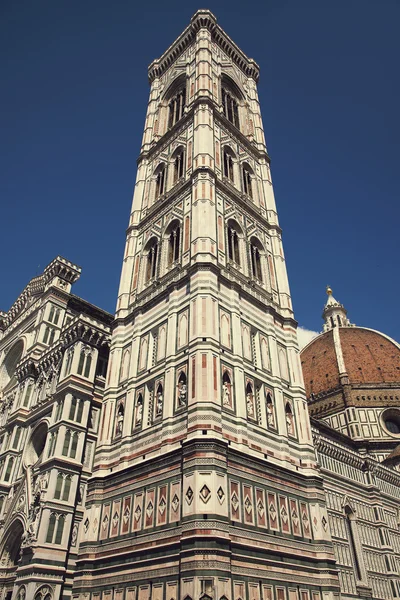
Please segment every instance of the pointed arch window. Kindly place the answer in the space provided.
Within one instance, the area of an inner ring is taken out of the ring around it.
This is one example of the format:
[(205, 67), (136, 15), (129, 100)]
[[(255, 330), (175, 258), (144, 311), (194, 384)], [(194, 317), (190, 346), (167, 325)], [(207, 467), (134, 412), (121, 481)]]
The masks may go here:
[(50, 345), (54, 342), (55, 334), (55, 330), (53, 327), (47, 326), (46, 326), (43, 338), (43, 343), (46, 344)]
[(64, 478), (62, 474), (60, 472), (57, 476), (56, 485), (54, 496), (55, 499), (59, 499), (61, 498), (61, 494), (64, 481)]
[(158, 241), (154, 238), (148, 246), (147, 253), (147, 260), (145, 282), (147, 283), (156, 276), (157, 271), (158, 249)]
[(186, 86), (182, 86), (179, 90), (170, 100), (168, 106), (169, 113), (168, 118), (168, 129), (170, 129), (183, 117), (186, 104)]
[(170, 231), (168, 242), (168, 266), (170, 266), (178, 261), (179, 261), (180, 255), (181, 231), (180, 224), (177, 222), (171, 226)]
[(244, 193), (250, 198), (253, 199), (252, 178), (252, 172), (250, 168), (250, 167), (246, 164), (242, 166), (242, 173), (243, 189)]
[(238, 239), (239, 230), (232, 221), (228, 225), (227, 229), (228, 245), (227, 243), (228, 251), (228, 258), (239, 266), (240, 264), (239, 237)]
[(257, 279), (262, 282), (263, 279), (262, 274), (261, 255), (260, 251), (261, 249), (260, 245), (256, 239), (252, 239), (250, 243), (250, 250), (251, 270), (253, 278)]
[(156, 185), (155, 198), (157, 199), (162, 195), (165, 193), (166, 170), (166, 169), (164, 164), (162, 164), (158, 169), (157, 173), (156, 174)]
[(173, 183), (176, 184), (184, 175), (184, 162), (185, 156), (183, 148), (180, 148), (175, 152), (174, 157), (174, 166)]
[(71, 440), (71, 431), (69, 430), (68, 429), (65, 435), (63, 447), (62, 451), (62, 455), (64, 456), (68, 456), (69, 449)]
[(14, 456), (13, 458), (12, 456), (8, 458), (8, 461), (4, 477), (4, 481), (6, 482), (10, 481), (11, 476), (14, 462)]
[(234, 155), (230, 148), (225, 147), (223, 153), (223, 175), (233, 183), (234, 183)]
[(239, 121), (238, 104), (237, 100), (230, 91), (226, 87), (222, 87), (222, 96), (223, 114), (235, 127), (239, 128)]

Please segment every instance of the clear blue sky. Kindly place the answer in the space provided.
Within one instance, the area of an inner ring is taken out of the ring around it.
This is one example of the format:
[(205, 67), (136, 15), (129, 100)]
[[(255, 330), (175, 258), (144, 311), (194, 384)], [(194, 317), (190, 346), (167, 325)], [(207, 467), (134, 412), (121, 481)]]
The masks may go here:
[(400, 57), (400, 3), (396, 0), (303, 0), (213, 1), (203, 5), (189, 1), (149, 2), (89, 0), (2, 1), (0, 5), (0, 117), (1, 271), (0, 308), (7, 310), (29, 280), (59, 253), (84, 269), (74, 293), (114, 313), (125, 237), (148, 97), (147, 66), (181, 33), (198, 7), (212, 9), (220, 24), (247, 55), (255, 59), (261, 67), (259, 91), (281, 225), (296, 318), (304, 327), (320, 330), (325, 286), (329, 283), (355, 323), (376, 328), (400, 340), (398, 305), (400, 283), (398, 274), (400, 101), (399, 61)]

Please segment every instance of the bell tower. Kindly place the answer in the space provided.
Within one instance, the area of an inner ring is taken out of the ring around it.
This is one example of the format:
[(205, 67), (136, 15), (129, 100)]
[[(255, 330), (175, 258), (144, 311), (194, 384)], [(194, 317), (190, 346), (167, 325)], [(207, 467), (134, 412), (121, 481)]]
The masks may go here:
[(234, 44), (209, 10), (199, 10), (177, 40), (149, 68), (150, 95), (126, 241), (97, 450), (88, 491), (73, 595), (91, 593), (91, 600), (328, 600), (338, 595), (338, 585), (321, 480), (317, 471), (300, 365), (294, 319), (257, 91), (259, 67)]

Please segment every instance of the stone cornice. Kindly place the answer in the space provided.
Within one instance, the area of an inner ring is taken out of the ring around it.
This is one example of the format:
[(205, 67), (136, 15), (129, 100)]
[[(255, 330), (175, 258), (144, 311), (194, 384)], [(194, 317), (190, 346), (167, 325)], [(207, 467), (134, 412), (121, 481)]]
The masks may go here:
[(0, 315), (0, 329), (5, 330), (17, 317), (27, 305), (28, 301), (31, 297), (36, 296), (43, 293), (47, 284), (56, 276), (65, 281), (72, 284), (80, 278), (81, 268), (62, 257), (58, 256), (45, 268), (42, 274), (32, 278), (23, 291), (19, 296), (7, 313), (2, 312)]
[(246, 56), (217, 23), (216, 17), (208, 10), (199, 10), (193, 16), (190, 24), (174, 42), (164, 53), (160, 58), (153, 61), (148, 68), (148, 75), (150, 83), (156, 78), (161, 77), (181, 54), (195, 41), (197, 32), (202, 28), (206, 28), (211, 33), (212, 39), (221, 49), (241, 70), (248, 77), (252, 77), (257, 83), (259, 76), (259, 67), (255, 61)]
[[(400, 473), (381, 464), (370, 456), (361, 456), (354, 447), (356, 445), (352, 440), (330, 428), (324, 424), (322, 428), (318, 422), (311, 418), (312, 429), (312, 433), (315, 449), (320, 453), (363, 471), (370, 471), (376, 476), (383, 480), (398, 486), (400, 485)], [(323, 431), (323, 429), (328, 429), (332, 436)]]
[(257, 160), (263, 159), (270, 165), (271, 160), (266, 150), (260, 150), (253, 142), (225, 117), (216, 104), (214, 100), (206, 96), (197, 98), (191, 103), (183, 117), (170, 129), (163, 134), (157, 142), (154, 142), (148, 150), (141, 152), (137, 160), (138, 166), (142, 160), (147, 159), (151, 160), (154, 156), (163, 152), (171, 142), (181, 134), (187, 127), (190, 121), (194, 116), (194, 110), (197, 106), (207, 104), (213, 109), (215, 119), (220, 128), (233, 137), (238, 144), (242, 144), (251, 156)]
[(138, 295), (130, 307), (130, 313), (126, 317), (120, 318), (116, 318), (113, 324), (113, 328), (122, 324), (126, 324), (135, 319), (137, 315), (142, 313), (150, 308), (154, 302), (166, 297), (174, 287), (182, 287), (188, 283), (190, 275), (202, 270), (208, 270), (218, 275), (225, 284), (234, 288), (243, 296), (252, 301), (257, 303), (262, 310), (272, 314), (275, 320), (283, 326), (288, 326), (292, 328), (297, 328), (297, 322), (293, 317), (283, 316), (278, 311), (278, 306), (273, 302), (271, 294), (262, 288), (257, 284), (249, 285), (249, 279), (234, 269), (228, 269), (222, 266), (207, 262), (208, 263), (195, 263), (188, 267), (177, 266), (172, 270), (149, 286)]
[(58, 341), (37, 359), (29, 355), (19, 363), (16, 373), (18, 380), (21, 381), (28, 377), (32, 377), (36, 378), (41, 371), (47, 371), (51, 366), (55, 367), (59, 365), (66, 348), (77, 341), (82, 341), (90, 345), (99, 349), (105, 345), (109, 348), (110, 342), (110, 331), (108, 327), (84, 316), (80, 316), (75, 318), (69, 326), (61, 335)]

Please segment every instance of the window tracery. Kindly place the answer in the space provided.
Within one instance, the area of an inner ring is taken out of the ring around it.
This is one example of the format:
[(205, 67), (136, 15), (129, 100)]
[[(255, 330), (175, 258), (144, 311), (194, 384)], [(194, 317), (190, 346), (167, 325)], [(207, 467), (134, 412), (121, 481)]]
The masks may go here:
[(184, 84), (175, 94), (169, 101), (168, 106), (168, 112), (169, 110), (168, 119), (168, 129), (170, 129), (183, 117), (186, 104), (186, 87)]

